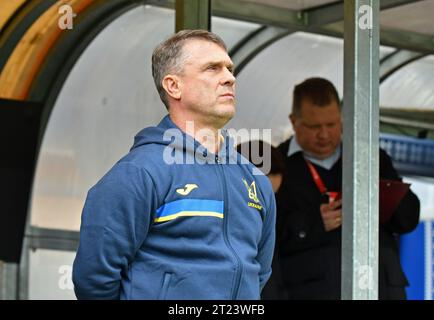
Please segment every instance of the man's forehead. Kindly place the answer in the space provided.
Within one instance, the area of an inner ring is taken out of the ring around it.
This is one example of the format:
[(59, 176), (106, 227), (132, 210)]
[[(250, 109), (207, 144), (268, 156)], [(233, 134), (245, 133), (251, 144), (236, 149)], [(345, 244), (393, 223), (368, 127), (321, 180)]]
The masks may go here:
[[(221, 60), (223, 59), (231, 61), (229, 56), (226, 50), (218, 44), (211, 41), (199, 39), (190, 39), (186, 41), (183, 47), (183, 52), (187, 57), (191, 57), (195, 59), (201, 58), (203, 59), (214, 60), (216, 59)], [(209, 49), (211, 50), (204, 56), (203, 51)]]
[(337, 103), (333, 101), (329, 104), (322, 106), (311, 104), (302, 104), (300, 112), (300, 115), (303, 120), (307, 120), (316, 121), (321, 120), (325, 121), (336, 120), (340, 119), (341, 113), (339, 107)]
[(334, 100), (330, 100), (330, 102), (323, 105), (318, 105), (312, 102), (312, 100), (308, 99), (303, 99), (301, 103), (301, 109), (300, 107), (301, 112), (305, 111), (307, 113), (335, 113), (339, 114), (340, 112), (339, 104), (335, 101)]
[(224, 51), (226, 51), (224, 48), (217, 43), (210, 40), (199, 38), (189, 38), (191, 39), (186, 39), (184, 42), (184, 47), (192, 47), (192, 48), (196, 47), (211, 46), (215, 46), (219, 48)]

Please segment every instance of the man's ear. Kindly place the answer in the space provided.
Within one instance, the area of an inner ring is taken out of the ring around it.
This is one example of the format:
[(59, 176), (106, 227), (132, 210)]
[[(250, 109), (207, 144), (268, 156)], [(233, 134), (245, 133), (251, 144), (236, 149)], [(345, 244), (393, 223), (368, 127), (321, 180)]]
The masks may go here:
[(289, 116), (289, 119), (293, 127), (295, 126), (295, 120), (296, 120), (295, 116), (291, 113)]
[(169, 96), (178, 101), (181, 97), (181, 91), (180, 80), (178, 76), (168, 74), (170, 75), (167, 75), (163, 78), (162, 85), (165, 90)]

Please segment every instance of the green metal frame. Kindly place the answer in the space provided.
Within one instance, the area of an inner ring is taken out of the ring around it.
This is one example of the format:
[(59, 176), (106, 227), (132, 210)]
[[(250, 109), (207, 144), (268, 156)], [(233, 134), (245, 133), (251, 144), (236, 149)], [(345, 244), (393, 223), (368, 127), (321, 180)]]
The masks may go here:
[[(339, 21), (343, 21), (344, 17), (344, 5), (343, 1), (332, 3), (310, 9), (304, 10), (301, 13), (308, 26), (319, 26), (337, 22)], [(381, 0), (380, 5), (380, 10), (392, 9), (393, 8), (421, 1), (424, 0)]]
[(302, 14), (298, 12), (261, 4), (238, 1), (216, 0), (212, 0), (212, 11), (213, 15), (221, 17), (252, 22), (262, 24), (288, 28), (298, 27), (302, 28), (307, 26)]
[[(296, 11), (272, 6), (235, 0), (211, 0), (212, 15), (221, 17), (252, 22), (272, 26), (287, 28), (291, 30), (322, 34), (343, 38), (343, 1), (315, 8), (300, 11)], [(427, 35), (413, 32), (391, 29), (384, 29), (380, 31), (380, 43), (383, 45), (429, 54), (434, 54), (434, 36)], [(381, 9), (385, 10), (421, 1), (422, 0), (381, 0)], [(151, 0), (146, 3), (167, 8), (175, 8), (174, 0)]]
[(210, 0), (176, 0), (176, 22), (175, 24), (176, 32), (181, 30), (188, 29), (198, 29), (211, 30), (211, 4)]

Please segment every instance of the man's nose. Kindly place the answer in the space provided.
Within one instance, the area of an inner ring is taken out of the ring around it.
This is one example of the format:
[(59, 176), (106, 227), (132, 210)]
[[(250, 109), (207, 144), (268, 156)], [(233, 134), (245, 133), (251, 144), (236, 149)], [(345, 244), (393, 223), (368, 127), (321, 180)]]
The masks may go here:
[(327, 139), (329, 136), (329, 132), (327, 128), (326, 127), (322, 127), (319, 129), (318, 136), (321, 139)]
[(233, 86), (236, 80), (236, 79), (232, 72), (225, 68), (225, 69), (222, 81), (224, 85), (228, 85)]

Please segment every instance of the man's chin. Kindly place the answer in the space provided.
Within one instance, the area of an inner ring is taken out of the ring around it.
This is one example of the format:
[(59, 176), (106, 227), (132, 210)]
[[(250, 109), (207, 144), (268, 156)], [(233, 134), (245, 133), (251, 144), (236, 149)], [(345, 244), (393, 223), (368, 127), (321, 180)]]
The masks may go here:
[(219, 122), (221, 123), (221, 127), (222, 127), (232, 119), (234, 115), (234, 113), (226, 113), (228, 114), (220, 115), (219, 118)]
[(214, 114), (213, 117), (214, 119), (213, 122), (218, 125), (217, 126), (221, 128), (232, 119), (235, 113), (236, 112), (231, 112), (227, 111), (229, 112), (223, 112), (218, 114)]
[(313, 152), (307, 153), (314, 158), (319, 159), (317, 160), (322, 160), (326, 159), (332, 155), (334, 151), (331, 151), (327, 152)]
[(219, 117), (223, 119), (227, 119), (227, 121), (231, 120), (234, 117), (235, 113), (235, 107), (232, 105), (224, 105), (226, 106), (222, 107), (220, 111), (217, 115)]

